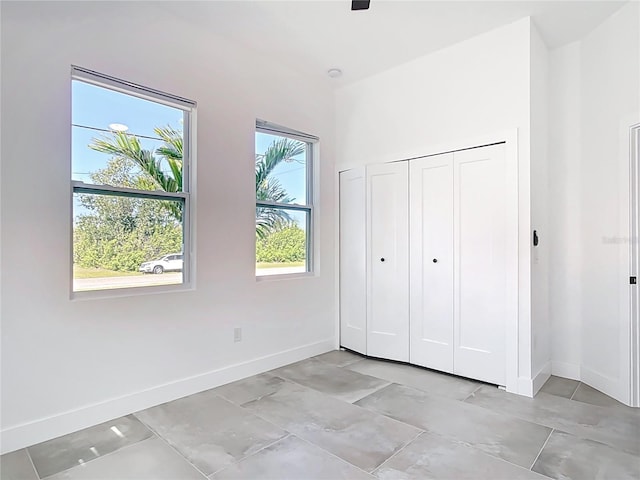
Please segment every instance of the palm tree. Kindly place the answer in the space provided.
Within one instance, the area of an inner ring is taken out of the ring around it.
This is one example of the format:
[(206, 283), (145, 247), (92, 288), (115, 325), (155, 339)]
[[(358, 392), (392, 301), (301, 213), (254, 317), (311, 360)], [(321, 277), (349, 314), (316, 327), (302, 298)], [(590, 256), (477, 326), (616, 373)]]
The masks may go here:
[[(144, 190), (160, 189), (167, 192), (181, 192), (183, 184), (183, 142), (182, 133), (168, 126), (163, 128), (158, 127), (153, 130), (165, 144), (153, 151), (143, 149), (138, 138), (134, 135), (121, 132), (112, 132), (112, 136), (93, 140), (89, 147), (96, 151), (131, 160), (147, 175), (140, 178), (138, 188)], [(264, 154), (256, 155), (255, 166), (256, 200), (283, 203), (290, 203), (295, 199), (290, 197), (277, 179), (271, 177), (273, 170), (283, 161), (287, 162), (294, 161), (294, 157), (304, 152), (305, 143), (287, 138), (279, 138), (270, 145)], [(256, 207), (256, 235), (261, 238), (291, 222), (291, 218), (284, 210), (265, 207)], [(182, 221), (182, 207), (174, 202), (164, 202), (166, 207), (178, 221)], [(163, 160), (169, 167), (168, 173), (163, 170)]]
[[(168, 192), (174, 193), (182, 191), (183, 175), (183, 142), (182, 133), (168, 126), (163, 128), (157, 127), (153, 130), (165, 143), (154, 152), (159, 156), (155, 157), (153, 152), (142, 148), (138, 137), (118, 131), (114, 132), (112, 138), (93, 139), (89, 147), (97, 151), (133, 161), (147, 176), (139, 178), (136, 187), (142, 190), (155, 190), (159, 189)], [(163, 204), (180, 223), (182, 219), (182, 205), (175, 202), (163, 202)], [(170, 173), (163, 171), (162, 166), (163, 160), (168, 164)]]
[[(288, 162), (293, 161), (296, 156), (304, 152), (305, 146), (302, 142), (286, 138), (279, 138), (270, 145), (264, 155), (256, 155), (255, 173), (256, 193), (256, 200), (283, 203), (292, 203), (295, 199), (289, 196), (277, 179), (271, 177), (273, 170), (283, 161)], [(291, 219), (285, 210), (260, 206), (256, 210), (256, 235), (260, 238), (264, 238), (274, 231), (291, 223)]]

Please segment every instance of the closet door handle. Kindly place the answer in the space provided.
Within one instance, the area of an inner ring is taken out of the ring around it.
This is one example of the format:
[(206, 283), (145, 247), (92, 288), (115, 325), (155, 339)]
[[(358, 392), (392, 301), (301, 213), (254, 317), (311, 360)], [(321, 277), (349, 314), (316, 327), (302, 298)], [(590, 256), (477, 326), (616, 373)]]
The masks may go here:
[(383, 262), (385, 261), (385, 258), (380, 258), (380, 261)]
[(433, 260), (433, 263), (437, 263), (438, 261), (435, 257)]

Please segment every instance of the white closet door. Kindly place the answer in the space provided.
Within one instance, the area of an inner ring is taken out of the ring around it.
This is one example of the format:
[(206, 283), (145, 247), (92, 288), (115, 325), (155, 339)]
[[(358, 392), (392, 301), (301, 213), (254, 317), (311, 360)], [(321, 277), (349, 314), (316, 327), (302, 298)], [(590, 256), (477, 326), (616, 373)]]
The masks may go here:
[(417, 160), (410, 161), (410, 284), (410, 362), (416, 364), (451, 373), (454, 367), (453, 328), (453, 267), (453, 154), (444, 154)]
[(340, 254), (340, 316), (341, 334), (340, 345), (366, 355), (366, 304), (366, 191), (365, 168), (341, 172), (339, 178), (340, 198), (339, 202)]
[(367, 323), (367, 355), (402, 361), (409, 361), (409, 316), (408, 230), (408, 169), (407, 162), (367, 166), (367, 181), (368, 261), (369, 268)]
[(454, 373), (500, 385), (506, 385), (506, 355), (505, 334), (507, 318), (507, 227), (507, 181), (504, 144), (467, 150), (454, 153), (454, 303)]

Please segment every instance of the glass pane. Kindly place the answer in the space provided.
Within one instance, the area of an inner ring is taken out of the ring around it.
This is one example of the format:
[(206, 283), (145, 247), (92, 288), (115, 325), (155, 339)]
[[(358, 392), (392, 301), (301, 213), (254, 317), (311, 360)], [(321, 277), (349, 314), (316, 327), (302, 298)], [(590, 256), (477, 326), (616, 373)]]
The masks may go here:
[(170, 259), (169, 256), (181, 255), (183, 242), (182, 214), (183, 200), (156, 200), (97, 194), (75, 193), (73, 200), (73, 291), (98, 290), (183, 283), (183, 258)]
[(179, 109), (75, 80), (72, 83), (72, 179), (93, 184), (100, 184), (148, 190), (182, 191), (182, 159), (183, 131), (182, 127), (184, 112)]
[(297, 273), (302, 273), (308, 271), (307, 262), (309, 212), (280, 208), (274, 208), (256, 207), (256, 272), (257, 276)]
[(308, 204), (307, 195), (307, 144), (300, 141), (274, 135), (256, 132), (256, 200), (271, 201), (282, 203)]

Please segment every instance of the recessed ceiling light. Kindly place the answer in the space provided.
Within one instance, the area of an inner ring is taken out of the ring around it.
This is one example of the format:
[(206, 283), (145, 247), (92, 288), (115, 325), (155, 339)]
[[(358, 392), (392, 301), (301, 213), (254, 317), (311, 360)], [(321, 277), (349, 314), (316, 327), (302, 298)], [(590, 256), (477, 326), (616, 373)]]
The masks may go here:
[(109, 124), (109, 129), (114, 131), (121, 132), (126, 132), (129, 128), (128, 126), (123, 124), (117, 123), (113, 123)]
[(336, 78), (341, 76), (342, 75), (342, 71), (340, 69), (336, 68), (332, 68), (327, 71), (328, 76), (332, 78)]

